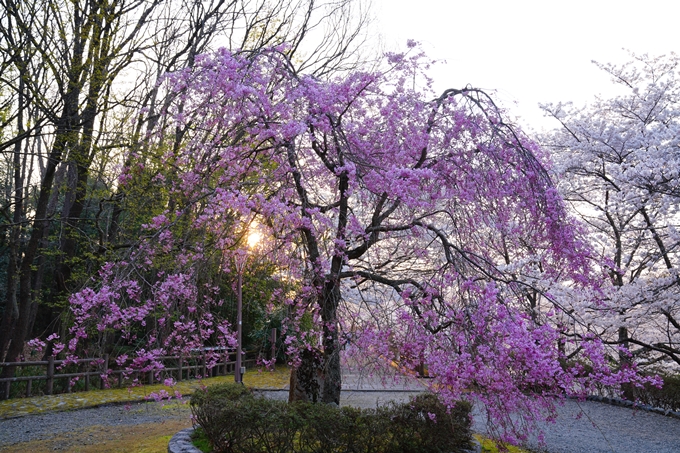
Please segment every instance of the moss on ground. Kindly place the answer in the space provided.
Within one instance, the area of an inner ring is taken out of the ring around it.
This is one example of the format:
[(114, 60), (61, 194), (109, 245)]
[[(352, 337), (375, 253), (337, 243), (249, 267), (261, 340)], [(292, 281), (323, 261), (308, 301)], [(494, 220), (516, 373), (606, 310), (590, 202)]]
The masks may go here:
[(188, 416), (186, 420), (172, 420), (161, 423), (152, 423), (129, 426), (91, 426), (79, 429), (75, 429), (67, 433), (60, 434), (48, 439), (44, 439), (12, 445), (0, 449), (0, 453), (30, 452), (35, 453), (50, 453), (56, 451), (71, 453), (167, 453), (169, 439), (177, 432), (191, 426)]
[(480, 443), (482, 447), (482, 453), (498, 453), (504, 451), (511, 453), (531, 453), (530, 450), (524, 449), (510, 445), (505, 445), (505, 450), (501, 450), (496, 442), (491, 439), (482, 436), (478, 434), (473, 435)]

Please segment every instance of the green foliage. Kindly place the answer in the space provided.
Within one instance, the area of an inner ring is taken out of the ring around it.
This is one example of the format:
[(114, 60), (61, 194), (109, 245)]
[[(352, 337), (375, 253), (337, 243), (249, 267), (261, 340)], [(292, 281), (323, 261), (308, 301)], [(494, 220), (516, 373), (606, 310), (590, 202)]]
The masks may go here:
[(201, 426), (216, 451), (224, 452), (240, 451), (238, 446), (245, 446), (248, 436), (248, 428), (247, 421), (242, 416), (252, 404), (255, 398), (242, 384), (228, 383), (209, 387), (202, 391), (196, 391), (192, 396), (190, 402), (192, 413), (197, 424)]
[(663, 386), (660, 388), (646, 383), (643, 387), (634, 387), (627, 389), (630, 393), (629, 397), (634, 400), (640, 403), (668, 410), (680, 411), (680, 375), (670, 375), (666, 376), (662, 376), (663, 382)]
[(202, 428), (197, 428), (192, 434), (191, 438), (194, 446), (204, 453), (212, 453), (212, 448), (210, 442), (207, 436)]
[[(237, 325), (236, 280), (237, 276), (234, 268), (225, 256), (225, 250), (234, 244), (224, 244), (224, 237), (234, 226), (235, 213), (229, 212), (221, 224), (222, 230), (213, 229), (197, 221), (197, 215), (204, 209), (205, 199), (188, 199), (185, 193), (171, 190), (171, 182), (177, 179), (177, 166), (162, 159), (169, 144), (161, 143), (129, 156), (126, 161), (127, 182), (118, 186), (118, 194), (103, 204), (111, 224), (111, 230), (107, 235), (105, 262), (127, 262), (127, 269), (117, 269), (122, 275), (138, 275), (140, 283), (139, 300), (154, 300), (159, 283), (168, 275), (181, 274), (191, 275), (191, 282), (195, 287), (194, 300), (205, 308), (207, 315), (228, 320), (232, 327)], [(279, 291), (284, 284), (274, 277), (277, 270), (271, 263), (250, 256), (243, 272), (243, 337), (245, 349), (270, 352), (271, 348), (265, 345), (272, 326), (272, 316), (267, 308), (275, 291)], [(175, 308), (167, 311), (156, 310), (150, 312), (143, 325), (134, 326), (130, 335), (124, 338), (120, 331), (102, 330), (93, 325), (88, 332), (90, 342), (103, 349), (100, 354), (107, 353), (117, 355), (148, 347), (144, 345), (149, 337), (157, 339), (154, 348), (178, 348), (177, 342), (169, 344), (163, 341), (173, 332), (173, 325), (187, 314)], [(72, 270), (71, 278), (82, 283), (98, 272), (102, 257), (95, 268), (92, 264), (97, 257), (84, 248), (79, 248), (80, 253), (67, 261)], [(65, 305), (70, 294), (63, 294), (60, 300), (50, 297), (52, 310), (46, 320), (54, 319)], [(216, 330), (211, 338), (206, 339), (206, 346), (220, 345), (221, 332)], [(130, 301), (127, 294), (123, 293), (117, 303), (123, 308)], [(145, 243), (145, 254), (134, 253), (135, 244)], [(50, 263), (60, 260), (58, 248), (54, 246), (55, 256), (50, 256)], [(162, 215), (166, 220), (155, 225), (153, 218)], [(68, 327), (70, 319), (61, 314)], [(158, 323), (162, 317), (166, 323)]]
[(394, 452), (407, 453), (412, 452), (445, 453), (454, 451), (462, 445), (467, 445), (470, 439), (470, 431), (465, 429), (471, 407), (469, 403), (459, 402), (452, 408), (448, 408), (439, 401), (436, 395), (429, 393), (415, 396), (409, 403), (403, 404), (392, 403), (384, 411), (383, 417), (391, 421), (390, 429), (393, 435), (389, 451)]
[(300, 450), (296, 446), (299, 432), (303, 431), (305, 426), (301, 411), (289, 410), (287, 402), (267, 399), (261, 397), (254, 399), (243, 414), (243, 421), (248, 425), (248, 432), (244, 452), (286, 453)]
[(203, 407), (203, 406), (215, 403), (223, 403), (227, 404), (239, 401), (243, 399), (252, 399), (253, 397), (252, 392), (246, 387), (240, 384), (232, 383), (224, 383), (222, 384), (212, 385), (200, 391), (195, 392), (192, 396), (190, 401), (192, 406)]
[(407, 403), (400, 404), (394, 403), (375, 409), (340, 408), (330, 405), (297, 402), (292, 404), (253, 396), (245, 387), (237, 384), (222, 384), (194, 393), (191, 399), (192, 413), (216, 452), (251, 453), (259, 452), (276, 453), (446, 453), (458, 452), (470, 447), (471, 437), (469, 416), (470, 404), (460, 403), (449, 409), (432, 394), (419, 395)]
[(376, 411), (369, 411), (348, 407), (338, 408), (332, 405), (301, 403), (293, 404), (294, 410), (303, 414), (307, 428), (300, 435), (300, 451), (319, 453), (328, 452), (335, 453), (354, 452), (377, 453), (387, 450), (387, 437), (381, 434), (387, 432), (389, 421), (386, 417), (376, 416)]

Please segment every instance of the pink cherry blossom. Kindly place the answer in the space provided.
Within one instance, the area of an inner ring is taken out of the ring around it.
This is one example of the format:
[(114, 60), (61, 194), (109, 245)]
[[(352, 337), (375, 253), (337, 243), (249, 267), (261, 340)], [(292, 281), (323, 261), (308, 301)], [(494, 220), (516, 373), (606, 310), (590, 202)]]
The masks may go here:
[[(218, 262), (221, 271), (233, 273), (244, 260), (248, 229), (257, 224), (264, 238), (257, 253), (276, 266), (275, 278), (295, 289), (279, 293), (272, 304), (287, 312), (282, 334), (292, 367), (319, 351), (320, 400), (337, 403), (341, 386), (328, 370), (339, 370), (341, 354), (349, 362), (378, 370), (393, 367), (407, 375), (422, 364), (429, 370), (431, 387), (449, 405), (457, 399), (481, 400), (498, 430), (510, 440), (522, 439), (528, 425), (514, 423), (510, 413), (518, 413), (529, 421), (554, 415), (552, 402), (567, 395), (585, 395), (593, 386), (640, 382), (634, 368), (611, 370), (607, 348), (595, 337), (584, 337), (565, 344), (561, 322), (578, 316), (564, 309), (565, 294), (596, 294), (598, 274), (592, 269), (591, 252), (570, 219), (550, 176), (545, 152), (513, 125), (485, 92), (474, 88), (452, 89), (438, 95), (413, 83), (414, 74), (424, 74), (430, 63), (410, 42), (408, 53), (387, 56), (387, 70), (371, 72), (354, 71), (325, 81), (294, 72), (281, 48), (250, 53), (222, 50), (197, 58), (193, 67), (165, 76), (164, 88), (174, 94), (157, 129), (148, 131), (149, 142), (172, 166), (153, 180), (172, 200), (163, 214), (153, 216), (144, 226), (145, 235), (126, 261), (106, 264), (96, 285), (74, 294), (70, 300), (74, 319), (70, 352), (113, 329), (138, 349), (125, 363), (129, 370), (161, 372), (160, 355), (189, 352), (208, 343), (234, 346), (234, 329), (219, 316), (219, 301), (201, 282), (207, 261)], [(592, 373), (584, 373), (579, 361), (592, 366)], [(573, 352), (574, 366), (563, 363)], [(181, 142), (169, 146), (181, 130)], [(131, 163), (147, 164), (141, 155)], [(188, 225), (195, 236), (177, 226)]]

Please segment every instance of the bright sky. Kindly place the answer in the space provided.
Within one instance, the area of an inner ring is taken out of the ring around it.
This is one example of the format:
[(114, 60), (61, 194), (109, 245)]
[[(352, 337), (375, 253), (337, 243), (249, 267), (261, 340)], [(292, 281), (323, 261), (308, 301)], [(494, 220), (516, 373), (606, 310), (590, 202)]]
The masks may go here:
[(523, 126), (537, 130), (558, 126), (543, 116), (538, 103), (568, 101), (580, 106), (598, 95), (611, 96), (614, 92), (609, 77), (590, 61), (621, 64), (631, 59), (624, 48), (639, 54), (661, 55), (674, 51), (680, 54), (680, 0), (447, 0), (373, 0), (374, 12), (386, 49), (405, 49), (406, 40), (410, 38), (421, 42), (428, 56), (447, 61), (432, 71), (437, 91), (451, 87), (460, 88), (468, 84), (488, 90), (498, 90), (496, 98), (513, 113), (521, 117)]

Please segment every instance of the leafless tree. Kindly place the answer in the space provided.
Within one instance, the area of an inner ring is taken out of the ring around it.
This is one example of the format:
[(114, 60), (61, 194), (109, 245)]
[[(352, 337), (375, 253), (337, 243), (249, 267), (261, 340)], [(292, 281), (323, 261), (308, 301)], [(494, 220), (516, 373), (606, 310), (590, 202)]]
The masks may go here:
[[(3, 202), (1, 224), (5, 289), (0, 335), (0, 360), (13, 360), (21, 355), (38, 317), (41, 331), (60, 315), (59, 303), (82, 282), (83, 275), (95, 268), (82, 263), (100, 260), (112, 249), (126, 244), (114, 244), (126, 205), (124, 192), (118, 190), (110, 169), (122, 163), (129, 149), (143, 149), (144, 132), (152, 128), (167, 101), (158, 81), (164, 73), (191, 66), (198, 54), (224, 46), (234, 49), (251, 49), (284, 44), (298, 68), (322, 78), (365, 62), (360, 51), (368, 18), (359, 0), (204, 0), (113, 0), (41, 1), (0, 0), (4, 13), (0, 19), (0, 128), (0, 148), (4, 165), (7, 201)], [(6, 367), (1, 373), (8, 377), (15, 371)]]

